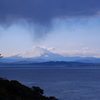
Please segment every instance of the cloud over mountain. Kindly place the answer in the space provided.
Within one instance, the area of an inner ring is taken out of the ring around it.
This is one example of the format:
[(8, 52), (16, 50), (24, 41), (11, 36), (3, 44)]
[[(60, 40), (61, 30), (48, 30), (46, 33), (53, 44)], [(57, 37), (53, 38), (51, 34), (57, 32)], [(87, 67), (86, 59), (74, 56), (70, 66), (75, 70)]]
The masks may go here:
[(27, 51), (19, 55), (20, 56), (24, 58), (34, 58), (39, 59), (37, 58), (42, 59), (49, 61), (56, 61), (56, 60), (60, 61), (65, 59), (66, 58), (61, 55), (56, 53), (54, 53), (49, 50), (50, 49), (43, 46), (34, 46), (34, 47)]
[(44, 58), (42, 57), (46, 58), (46, 59), (50, 57), (51, 58), (55, 56), (57, 58), (59, 54), (59, 58), (60, 56), (63, 60), (62, 56), (65, 57), (95, 57), (100, 58), (100, 55), (99, 50), (93, 50), (87, 47), (85, 47), (80, 50), (76, 49), (76, 50), (62, 49), (58, 49), (53, 47), (49, 47), (37, 45), (35, 46), (34, 46), (30, 49), (24, 52), (19, 54), (21, 56), (25, 58), (31, 58), (29, 57), (33, 58), (38, 57)]
[(28, 58), (33, 57), (38, 57), (45, 53), (50, 53), (45, 47), (41, 46), (35, 46), (30, 49), (21, 54), (19, 54), (23, 57), (27, 58), (30, 57)]
[(0, 0), (0, 23), (1, 27), (3, 25), (5, 26), (13, 24), (19, 24), (28, 26), (29, 29), (29, 26), (31, 31), (32, 29), (32, 36), (34, 33), (35, 38), (38, 39), (39, 37), (39, 39), (46, 36), (52, 28), (52, 20), (57, 19), (77, 18), (100, 16), (100, 0), (8, 0)]

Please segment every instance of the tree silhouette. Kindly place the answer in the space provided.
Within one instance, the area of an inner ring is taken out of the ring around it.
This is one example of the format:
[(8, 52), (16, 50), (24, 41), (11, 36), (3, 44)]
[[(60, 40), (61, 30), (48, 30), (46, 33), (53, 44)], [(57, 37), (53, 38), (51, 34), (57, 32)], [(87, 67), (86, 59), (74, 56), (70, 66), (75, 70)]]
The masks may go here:
[(0, 58), (2, 58), (3, 57), (0, 53)]
[(31, 88), (24, 85), (15, 80), (8, 80), (4, 78), (0, 77), (0, 100), (59, 100), (57, 99), (56, 98), (51, 96), (49, 97), (43, 95), (44, 91), (45, 90), (43, 90), (39, 87), (34, 86)]

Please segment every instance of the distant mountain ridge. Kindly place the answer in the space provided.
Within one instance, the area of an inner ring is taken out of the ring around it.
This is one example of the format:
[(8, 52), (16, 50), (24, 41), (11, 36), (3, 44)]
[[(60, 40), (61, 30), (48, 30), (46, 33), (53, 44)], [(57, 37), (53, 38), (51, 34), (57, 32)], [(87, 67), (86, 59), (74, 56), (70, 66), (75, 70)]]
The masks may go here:
[(85, 58), (81, 57), (64, 57), (60, 55), (56, 54), (58, 55), (55, 54), (51, 54), (53, 55), (50, 55), (50, 57), (45, 57), (45, 55), (43, 55), (39, 57), (28, 58), (24, 58), (20, 56), (13, 56), (0, 59), (0, 62), (3, 63), (12, 63), (19, 62), (23, 62), (26, 63), (24, 62), (29, 63), (43, 62), (55, 61), (59, 61), (72, 62), (72, 61), (76, 62), (89, 63), (100, 63), (100, 58), (88, 57), (83, 57)]
[(5, 57), (0, 59), (0, 62), (12, 63), (17, 62), (31, 62), (29, 63), (34, 62), (41, 62), (56, 61), (73, 61), (87, 63), (100, 63), (100, 58), (88, 57), (65, 57), (59, 54), (51, 52), (48, 50), (42, 47), (38, 46), (37, 46), (33, 48), (32, 49), (22, 54), (17, 55), (9, 57)]

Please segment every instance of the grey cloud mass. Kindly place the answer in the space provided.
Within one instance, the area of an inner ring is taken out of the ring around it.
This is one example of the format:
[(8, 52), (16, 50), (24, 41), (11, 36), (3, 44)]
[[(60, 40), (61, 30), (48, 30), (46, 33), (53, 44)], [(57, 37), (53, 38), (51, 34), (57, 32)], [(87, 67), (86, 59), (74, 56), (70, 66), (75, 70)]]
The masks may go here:
[(100, 12), (100, 0), (0, 0), (0, 23), (4, 23), (11, 22), (17, 19), (25, 19), (36, 22), (42, 24), (46, 24), (50, 22), (53, 18), (61, 18), (78, 17), (83, 17), (81, 16), (85, 17), (94, 16), (99, 12)]

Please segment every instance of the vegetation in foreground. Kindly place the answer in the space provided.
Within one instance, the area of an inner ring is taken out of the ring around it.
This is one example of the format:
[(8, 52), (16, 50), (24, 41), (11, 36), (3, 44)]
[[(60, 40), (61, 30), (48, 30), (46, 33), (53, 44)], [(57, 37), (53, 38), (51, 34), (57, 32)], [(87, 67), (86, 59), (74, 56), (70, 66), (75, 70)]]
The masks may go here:
[(6, 79), (2, 78), (0, 78), (0, 100), (59, 100), (57, 99), (56, 98), (51, 96), (52, 97), (47, 97), (43, 95), (44, 91), (39, 87), (37, 87), (33, 86), (32, 88), (26, 87), (28, 86), (23, 85), (17, 81), (16, 80), (12, 80), (10, 81)]

